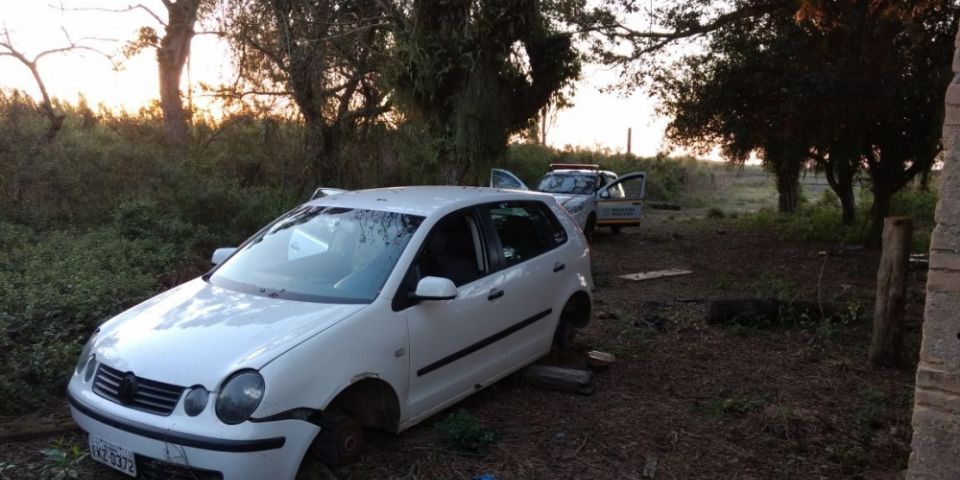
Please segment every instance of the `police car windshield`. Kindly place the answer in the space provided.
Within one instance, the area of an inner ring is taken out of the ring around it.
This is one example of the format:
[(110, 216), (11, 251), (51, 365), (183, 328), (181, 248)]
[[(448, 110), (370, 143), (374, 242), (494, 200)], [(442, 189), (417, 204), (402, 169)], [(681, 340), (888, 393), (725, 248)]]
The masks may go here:
[(597, 174), (589, 172), (566, 172), (548, 172), (538, 183), (537, 190), (546, 193), (588, 195), (593, 194), (596, 189)]

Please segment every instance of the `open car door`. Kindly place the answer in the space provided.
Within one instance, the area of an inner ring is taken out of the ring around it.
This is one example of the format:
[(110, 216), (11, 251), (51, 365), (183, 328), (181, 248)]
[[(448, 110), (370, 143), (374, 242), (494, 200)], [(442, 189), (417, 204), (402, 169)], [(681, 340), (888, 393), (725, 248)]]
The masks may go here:
[(645, 196), (645, 186), (646, 174), (642, 172), (634, 172), (619, 177), (609, 184), (601, 188), (597, 194), (597, 225), (618, 226), (634, 226), (639, 225), (640, 218), (643, 212), (643, 203)]
[(506, 170), (494, 168), (495, 169), (491, 169), (490, 180), (490, 187), (503, 189), (526, 190), (530, 190), (517, 176)]

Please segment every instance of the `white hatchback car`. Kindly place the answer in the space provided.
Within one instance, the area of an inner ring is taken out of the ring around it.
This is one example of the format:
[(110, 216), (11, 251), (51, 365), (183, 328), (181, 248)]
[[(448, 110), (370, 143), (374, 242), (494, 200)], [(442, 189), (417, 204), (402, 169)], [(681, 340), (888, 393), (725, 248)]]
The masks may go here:
[(302, 462), (340, 463), (357, 457), (365, 427), (400, 432), (541, 357), (590, 319), (592, 281), (587, 241), (568, 215), (550, 195), (471, 187), (404, 187), (339, 193), (313, 200), (283, 215), (234, 250), (218, 249), (212, 271), (133, 307), (101, 325), (84, 348), (67, 391), (74, 421), (89, 434), (90, 457), (128, 474), (161, 478), (294, 479)]
[[(601, 170), (598, 165), (588, 164), (551, 164), (550, 169), (539, 181), (535, 190), (553, 195), (557, 200), (573, 217), (589, 239), (597, 226), (608, 226), (614, 231), (618, 231), (621, 227), (638, 225), (643, 212), (646, 176), (645, 172), (636, 172), (619, 176), (611, 171)], [(507, 189), (532, 190), (515, 175), (504, 169), (491, 169), (490, 187)]]

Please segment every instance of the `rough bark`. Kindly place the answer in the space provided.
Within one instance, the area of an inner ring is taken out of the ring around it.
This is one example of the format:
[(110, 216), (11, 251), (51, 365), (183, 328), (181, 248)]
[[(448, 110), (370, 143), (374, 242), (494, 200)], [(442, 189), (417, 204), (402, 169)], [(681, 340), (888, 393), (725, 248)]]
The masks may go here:
[(798, 209), (799, 205), (800, 185), (799, 181), (800, 175), (800, 167), (791, 164), (795, 163), (788, 160), (781, 160), (782, 164), (777, 167), (775, 171), (777, 191), (778, 193), (778, 210), (782, 213), (795, 213)]
[(906, 296), (906, 285), (912, 234), (912, 223), (910, 217), (892, 217), (884, 219), (883, 248), (878, 274), (877, 287), (873, 320), (873, 333), (869, 355), (870, 363), (876, 367), (894, 367), (900, 365), (902, 345), (902, 327)]
[(188, 113), (184, 110), (180, 88), (181, 78), (186, 61), (190, 53), (190, 44), (195, 33), (194, 28), (197, 19), (200, 0), (163, 0), (168, 14), (168, 19), (164, 35), (157, 49), (157, 56), (160, 90), (160, 104), (163, 115), (164, 131), (168, 142), (177, 145), (187, 144), (188, 134)]
[(855, 158), (851, 158), (850, 153), (841, 146), (836, 144), (831, 150), (830, 156), (823, 162), (827, 180), (830, 187), (838, 197), (841, 207), (843, 225), (848, 226), (854, 223), (856, 215), (856, 201), (854, 191), (854, 182), (857, 171), (857, 162)]
[[(870, 225), (865, 245), (868, 248), (881, 248), (883, 241), (883, 236), (884, 220), (890, 213), (893, 191), (881, 182), (875, 183), (873, 189), (874, 199), (870, 213), (871, 219)], [(875, 178), (874, 182), (879, 182)]]

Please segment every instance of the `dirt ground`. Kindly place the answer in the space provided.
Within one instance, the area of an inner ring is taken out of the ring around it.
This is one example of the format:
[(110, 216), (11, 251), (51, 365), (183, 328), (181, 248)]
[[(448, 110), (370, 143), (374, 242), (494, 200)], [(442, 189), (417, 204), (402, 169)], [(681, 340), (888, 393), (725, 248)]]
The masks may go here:
[[(596, 392), (589, 396), (536, 389), (511, 376), (401, 435), (373, 435), (362, 462), (333, 470), (338, 479), (471, 479), (488, 473), (497, 479), (560, 479), (615, 478), (632, 479), (899, 478), (908, 458), (914, 370), (919, 344), (925, 271), (913, 270), (908, 295), (905, 364), (901, 369), (871, 369), (866, 362), (878, 254), (778, 238), (774, 233), (752, 231), (729, 221), (696, 219), (668, 211), (650, 211), (643, 226), (615, 235), (599, 232), (592, 250), (597, 301), (592, 322), (577, 339), (574, 350), (549, 356), (539, 363), (551, 365), (584, 366), (584, 351), (599, 350), (616, 354), (617, 363), (596, 375)], [(85, 445), (83, 438), (71, 436), (0, 446), (0, 478), (33, 478), (72, 468), (80, 478), (106, 478), (110, 473), (86, 460), (62, 460), (39, 453), (53, 442), (60, 452)], [(711, 299), (771, 298), (846, 306), (847, 312), (832, 321), (820, 321), (817, 313), (784, 309), (775, 324), (749, 318), (732, 325), (710, 325), (703, 320)], [(451, 412), (463, 409), (497, 437), (485, 454), (456, 452), (436, 424)], [(667, 268), (689, 269), (690, 275), (636, 282), (620, 279), (618, 275)]]

